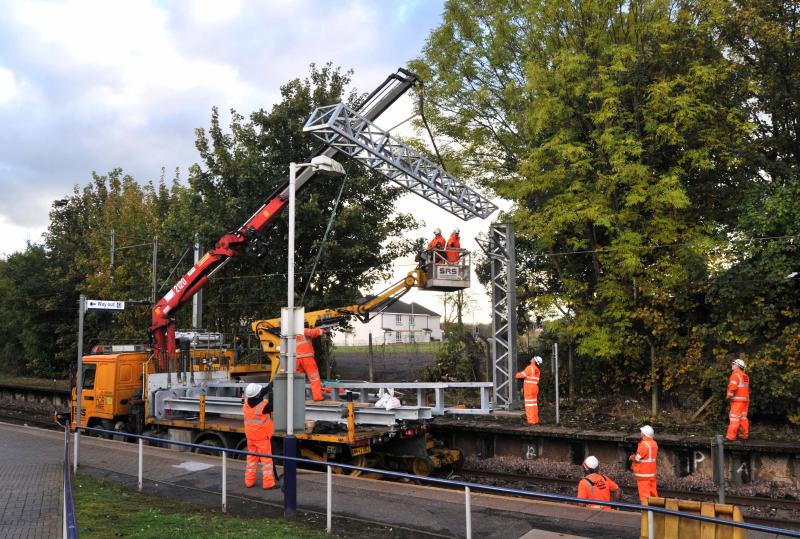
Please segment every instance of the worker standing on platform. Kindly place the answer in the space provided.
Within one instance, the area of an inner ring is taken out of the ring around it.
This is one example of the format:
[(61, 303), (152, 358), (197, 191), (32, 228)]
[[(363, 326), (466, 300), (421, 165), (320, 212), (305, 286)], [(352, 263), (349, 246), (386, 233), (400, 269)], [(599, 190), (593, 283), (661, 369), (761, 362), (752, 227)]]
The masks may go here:
[(460, 252), (461, 247), (460, 240), (460, 232), (459, 228), (454, 228), (447, 242), (446, 249), (446, 257), (449, 263), (453, 264), (458, 263), (460, 256)]
[(538, 366), (542, 364), (542, 358), (537, 355), (530, 359), (530, 363), (523, 371), (516, 373), (516, 378), (520, 378), (524, 379), (523, 390), (524, 403), (527, 422), (528, 424), (535, 425), (539, 423), (538, 404), (538, 396), (539, 390), (538, 386), (540, 377), (540, 370)]
[(650, 426), (645, 424), (640, 430), (642, 437), (639, 443), (635, 454), (630, 455), (629, 460), (633, 463), (631, 468), (637, 482), (638, 491), (641, 503), (643, 504), (647, 501), (648, 497), (657, 497), (657, 479), (656, 472), (657, 464), (658, 446), (654, 438), (654, 429)]
[[(243, 405), (244, 423), (248, 452), (267, 454), (272, 454), (271, 439), (274, 429), (273, 421), (271, 417), (272, 405), (271, 384), (264, 387), (256, 383), (249, 383), (245, 389), (245, 401)], [(246, 459), (245, 478), (245, 484), (249, 489), (255, 485), (257, 477), (257, 466), (260, 459), (262, 470), (262, 485), (264, 489), (270, 489), (276, 487), (272, 459), (248, 454)]]
[(727, 386), (726, 399), (730, 401), (729, 424), (726, 435), (727, 440), (732, 441), (736, 439), (737, 433), (742, 440), (747, 440), (749, 436), (749, 421), (747, 417), (749, 406), (749, 376), (744, 372), (745, 364), (742, 359), (736, 359), (731, 364), (732, 372)]
[(318, 366), (315, 360), (315, 353), (311, 339), (327, 334), (327, 330), (315, 328), (313, 329), (304, 329), (304, 334), (296, 336), (296, 372), (306, 374), (309, 380), (313, 401), (324, 401), (322, 386)]
[[(616, 502), (619, 498), (619, 488), (617, 484), (607, 476), (598, 473), (599, 466), (599, 462), (597, 458), (593, 456), (589, 456), (584, 461), (582, 465), (584, 476), (579, 482), (577, 497), (585, 499), (603, 501), (611, 501), (612, 492)], [(613, 509), (609, 506), (587, 504), (587, 507), (608, 510)]]
[(430, 262), (435, 263), (442, 263), (441, 255), (447, 245), (439, 227), (434, 230), (434, 238), (429, 243), (427, 248), (429, 249)]

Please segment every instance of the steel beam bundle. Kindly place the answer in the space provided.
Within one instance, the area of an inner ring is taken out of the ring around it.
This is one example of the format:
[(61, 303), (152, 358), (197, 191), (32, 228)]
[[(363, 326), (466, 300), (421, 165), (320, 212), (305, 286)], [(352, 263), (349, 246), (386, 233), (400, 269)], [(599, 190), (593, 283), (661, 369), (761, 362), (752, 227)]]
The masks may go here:
[(340, 104), (316, 108), (304, 126), (304, 132), (310, 132), (329, 147), (334, 148), (358, 160), (370, 169), (375, 170), (401, 186), (419, 195), (463, 220), (468, 220), (475, 217), (486, 218), (496, 210), (496, 206), (462, 181), (455, 179), (440, 167), (407, 145), (401, 142), (344, 104)]
[[(403, 406), (389, 411), (382, 408), (366, 407), (355, 407), (355, 421), (357, 425), (369, 425), (390, 426), (394, 425), (399, 421), (421, 421), (433, 418), (432, 409), (428, 407)], [(343, 419), (343, 403), (339, 405), (321, 404), (307, 402), (305, 407), (306, 411), (305, 418), (309, 420), (315, 420), (337, 422), (346, 422), (346, 415)], [(242, 400), (238, 397), (205, 397), (204, 408), (206, 413), (221, 414), (236, 416), (242, 416)], [(164, 403), (164, 409), (173, 412), (180, 412), (199, 413), (201, 407), (199, 398), (193, 397), (181, 397), (177, 398), (165, 398)]]

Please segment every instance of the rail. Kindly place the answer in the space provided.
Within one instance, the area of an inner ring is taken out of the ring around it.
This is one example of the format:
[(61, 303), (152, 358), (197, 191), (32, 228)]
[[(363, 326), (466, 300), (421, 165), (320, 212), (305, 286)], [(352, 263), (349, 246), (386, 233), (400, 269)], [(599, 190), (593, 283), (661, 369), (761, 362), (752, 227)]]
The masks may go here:
[[(227, 511), (227, 454), (263, 456), (284, 462), (288, 461), (318, 467), (325, 466), (327, 479), (326, 490), (326, 531), (330, 533), (332, 529), (332, 468), (363, 472), (445, 486), (450, 488), (457, 487), (464, 490), (465, 500), (466, 538), (471, 539), (471, 491), (479, 491), (559, 502), (586, 504), (587, 500), (576, 497), (517, 489), (432, 477), (421, 476), (405, 473), (333, 462), (317, 461), (303, 458), (253, 452), (164, 439), (155, 437), (81, 426), (80, 430), (118, 437), (120, 436), (138, 440), (138, 488), (140, 492), (143, 487), (143, 453), (144, 441), (147, 441), (220, 453), (222, 458), (222, 494), (221, 507), (223, 512)], [(744, 522), (740, 522), (671, 510), (657, 507), (621, 502), (610, 502), (591, 500), (592, 504), (634, 511), (647, 512), (649, 524), (649, 538), (653, 537), (652, 515), (655, 513), (686, 518), (699, 521), (790, 537), (800, 538), (800, 530), (792, 530)]]
[(64, 432), (65, 432), (64, 451), (63, 478), (62, 489), (63, 487), (62, 504), (62, 535), (64, 539), (77, 539), (78, 535), (72, 486), (71, 468), (69, 456), (69, 430), (68, 425), (65, 425)]

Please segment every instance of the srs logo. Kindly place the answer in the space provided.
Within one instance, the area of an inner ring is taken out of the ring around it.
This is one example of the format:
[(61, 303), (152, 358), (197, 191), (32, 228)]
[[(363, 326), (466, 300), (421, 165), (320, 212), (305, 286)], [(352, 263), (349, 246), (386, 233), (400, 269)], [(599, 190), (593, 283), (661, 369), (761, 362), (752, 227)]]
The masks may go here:
[(457, 280), (460, 278), (459, 273), (459, 267), (438, 266), (437, 269), (437, 278), (442, 279)]

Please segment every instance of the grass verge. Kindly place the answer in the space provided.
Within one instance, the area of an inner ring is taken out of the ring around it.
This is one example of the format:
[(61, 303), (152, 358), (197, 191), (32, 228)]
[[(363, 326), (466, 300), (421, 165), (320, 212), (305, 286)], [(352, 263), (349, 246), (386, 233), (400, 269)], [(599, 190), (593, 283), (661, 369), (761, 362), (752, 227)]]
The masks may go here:
[(316, 538), (331, 537), (300, 522), (291, 522), (277, 518), (246, 518), (224, 514), (217, 510), (160, 496), (141, 493), (83, 475), (77, 475), (73, 482), (77, 522), (81, 538), (106, 538), (115, 537), (138, 538), (158, 538), (189, 537), (222, 538), (234, 537), (238, 539), (255, 538)]

